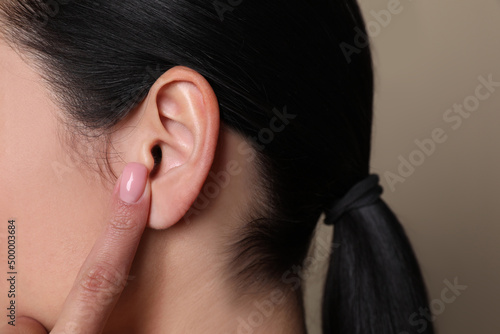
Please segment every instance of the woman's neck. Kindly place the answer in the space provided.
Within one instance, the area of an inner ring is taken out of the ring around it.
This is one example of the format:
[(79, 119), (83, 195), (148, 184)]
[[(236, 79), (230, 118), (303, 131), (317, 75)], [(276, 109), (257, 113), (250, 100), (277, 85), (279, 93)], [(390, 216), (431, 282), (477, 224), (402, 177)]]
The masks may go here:
[(264, 293), (237, 295), (230, 285), (224, 283), (222, 264), (226, 262), (215, 247), (208, 234), (215, 230), (211, 227), (204, 228), (199, 225), (188, 233), (184, 230), (191, 227), (180, 224), (165, 231), (146, 230), (133, 265), (127, 285), (105, 329), (105, 334), (124, 333), (158, 334), (164, 333), (247, 334), (271, 333), (302, 334), (306, 333), (302, 305), (294, 291), (277, 288)]

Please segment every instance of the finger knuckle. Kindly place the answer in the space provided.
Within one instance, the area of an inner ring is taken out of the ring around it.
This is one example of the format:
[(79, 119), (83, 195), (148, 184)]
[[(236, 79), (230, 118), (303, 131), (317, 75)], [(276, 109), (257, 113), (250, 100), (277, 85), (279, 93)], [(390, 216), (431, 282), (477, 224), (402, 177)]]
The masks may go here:
[(77, 323), (73, 321), (71, 321), (66, 324), (64, 334), (81, 334), (82, 332), (82, 330), (81, 326)]
[(120, 294), (124, 287), (123, 275), (117, 270), (112, 267), (113, 266), (99, 265), (92, 268), (86, 272), (80, 282), (84, 299), (88, 298), (94, 302), (101, 300), (105, 301), (113, 298)]
[(129, 232), (135, 229), (136, 225), (133, 218), (133, 213), (130, 207), (126, 205), (119, 205), (114, 215), (111, 220), (111, 227), (114, 231), (121, 232)]

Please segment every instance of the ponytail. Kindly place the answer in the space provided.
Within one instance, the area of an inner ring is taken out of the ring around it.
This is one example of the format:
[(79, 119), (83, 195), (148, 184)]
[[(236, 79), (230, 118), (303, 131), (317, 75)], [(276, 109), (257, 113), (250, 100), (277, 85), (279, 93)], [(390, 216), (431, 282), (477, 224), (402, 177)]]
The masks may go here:
[[(322, 324), (324, 334), (417, 334), (428, 334), (435, 333), (431, 322), (423, 324), (419, 321), (418, 327), (412, 320), (411, 316), (423, 308), (428, 309), (428, 299), (425, 286), (417, 260), (402, 226), (395, 215), (382, 199), (378, 198), (374, 200), (372, 195), (371, 203), (352, 207), (344, 208), (344, 214), (335, 216), (334, 222), (328, 214), (325, 223), (335, 223), (333, 242), (338, 247), (332, 248), (323, 297)], [(340, 202), (349, 197), (350, 191)]]

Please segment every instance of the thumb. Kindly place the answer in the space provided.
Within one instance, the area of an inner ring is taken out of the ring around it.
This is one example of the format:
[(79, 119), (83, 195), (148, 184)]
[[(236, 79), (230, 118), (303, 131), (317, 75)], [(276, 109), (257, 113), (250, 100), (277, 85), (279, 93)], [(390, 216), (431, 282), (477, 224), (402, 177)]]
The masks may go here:
[(37, 321), (31, 318), (25, 317), (19, 317), (16, 321), (16, 326), (7, 325), (4, 327), (0, 328), (0, 334), (47, 334), (47, 330)]

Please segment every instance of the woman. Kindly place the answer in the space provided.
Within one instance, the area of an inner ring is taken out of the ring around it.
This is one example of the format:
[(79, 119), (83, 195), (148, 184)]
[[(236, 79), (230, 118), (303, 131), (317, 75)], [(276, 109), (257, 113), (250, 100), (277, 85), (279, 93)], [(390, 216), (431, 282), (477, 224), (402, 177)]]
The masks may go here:
[[(23, 320), (21, 324), (66, 333), (305, 333), (300, 277), (319, 215), (326, 213), (325, 223), (336, 224), (323, 303), (323, 333), (433, 333), (431, 324), (415, 326), (410, 316), (428, 303), (419, 267), (400, 223), (381, 199), (377, 175), (368, 176), (373, 102), (373, 74), (369, 47), (358, 42), (366, 32), (359, 9), (355, 1), (247, 1), (73, 0), (21, 0), (1, 3), (1, 89), (2, 145), (1, 212), (16, 218), (18, 247), (17, 316), (28, 316), (40, 322)], [(108, 198), (112, 193), (112, 202), (108, 224)], [(143, 230), (142, 239), (132, 264), (132, 259)]]

